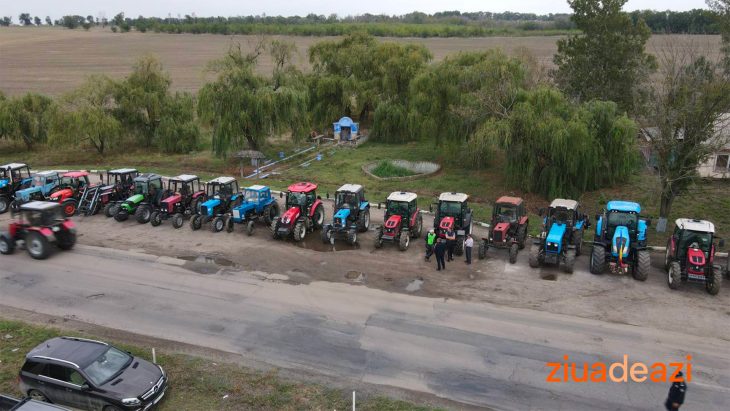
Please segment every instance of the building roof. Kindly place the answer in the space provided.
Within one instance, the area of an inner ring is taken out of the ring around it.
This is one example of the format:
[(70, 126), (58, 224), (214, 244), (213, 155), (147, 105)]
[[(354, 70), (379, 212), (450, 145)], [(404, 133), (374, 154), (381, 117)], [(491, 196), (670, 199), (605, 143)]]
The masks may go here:
[(347, 117), (343, 117), (333, 124), (338, 124), (342, 127), (350, 127), (354, 124), (357, 124), (351, 118)]
[(106, 344), (101, 342), (79, 338), (67, 337), (55, 337), (40, 344), (31, 350), (25, 357), (30, 358), (44, 357), (72, 363), (83, 369), (95, 360), (110, 347)]
[(387, 200), (393, 201), (404, 202), (409, 202), (413, 201), (417, 199), (417, 194), (409, 192), (392, 192), (387, 198)]
[(565, 208), (571, 210), (576, 210), (578, 206), (578, 202), (574, 200), (568, 199), (554, 199), (551, 203), (549, 207), (552, 208), (561, 208), (559, 207)]
[(307, 193), (313, 191), (317, 189), (317, 185), (313, 183), (309, 182), (299, 182), (293, 184), (288, 187), (288, 191), (292, 192), (296, 192)]
[(78, 178), (86, 176), (87, 176), (90, 174), (86, 171), (70, 171), (72, 172), (67, 172), (62, 175), (63, 177)]
[(25, 167), (27, 167), (27, 164), (23, 163), (11, 163), (0, 166), (0, 168), (4, 169), (8, 169), (13, 170)]
[(496, 204), (511, 204), (516, 206), (521, 204), (523, 201), (523, 199), (518, 197), (507, 196), (503, 196), (499, 198), (498, 198), (496, 202)]
[(173, 181), (190, 182), (198, 179), (197, 175), (192, 175), (182, 174), (171, 178), (170, 180)]
[(134, 182), (135, 181), (143, 182), (155, 179), (161, 178), (160, 176), (154, 173), (143, 173), (134, 178)]
[(715, 233), (715, 228), (713, 223), (705, 220), (691, 219), (684, 218), (680, 218), (675, 221), (676, 225), (681, 229), (700, 232)]
[(606, 208), (609, 211), (629, 212), (633, 212), (639, 214), (641, 211), (641, 207), (638, 203), (634, 202), (617, 200), (613, 200), (608, 202)]
[(258, 191), (258, 192), (263, 191), (269, 190), (269, 188), (268, 186), (260, 185), (255, 185), (247, 187), (246, 186), (245, 190)]
[(209, 181), (208, 184), (217, 184), (224, 185), (232, 183), (236, 181), (237, 180), (233, 177), (225, 176), (221, 176)]
[(56, 202), (46, 201), (30, 201), (32, 202), (25, 203), (21, 205), (21, 210), (40, 211), (52, 209), (55, 207), (60, 207), (60, 204)]
[(110, 170), (106, 173), (109, 174), (127, 174), (136, 172), (139, 171), (133, 168), (122, 168), (120, 169)]
[(439, 201), (454, 202), (462, 203), (467, 201), (469, 197), (467, 194), (461, 193), (452, 192), (448, 193), (441, 193), (439, 197)]
[(357, 193), (363, 190), (363, 186), (358, 184), (345, 184), (338, 188), (337, 192), (348, 192)]

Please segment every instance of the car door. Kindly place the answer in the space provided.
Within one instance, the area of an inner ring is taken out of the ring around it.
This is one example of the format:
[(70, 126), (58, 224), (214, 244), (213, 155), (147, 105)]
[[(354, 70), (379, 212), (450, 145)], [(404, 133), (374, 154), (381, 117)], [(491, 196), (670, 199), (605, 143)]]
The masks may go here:
[(41, 374), (39, 374), (38, 379), (39, 390), (53, 403), (65, 405), (73, 405), (69, 402), (70, 397), (67, 393), (64, 381), (63, 381), (66, 377), (67, 373), (64, 367), (54, 364), (46, 364)]

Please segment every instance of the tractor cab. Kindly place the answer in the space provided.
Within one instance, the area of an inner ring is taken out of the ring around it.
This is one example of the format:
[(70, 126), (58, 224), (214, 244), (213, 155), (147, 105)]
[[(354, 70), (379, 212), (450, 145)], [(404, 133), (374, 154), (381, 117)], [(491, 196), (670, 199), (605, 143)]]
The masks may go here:
[(356, 184), (345, 184), (338, 189), (335, 194), (335, 201), (334, 205), (335, 211), (334, 219), (333, 223), (344, 227), (358, 220), (360, 210), (367, 205), (363, 186)]
[(317, 199), (316, 190), (318, 185), (311, 183), (299, 182), (301, 183), (296, 183), (289, 186), (286, 195), (286, 208), (289, 209), (296, 207), (306, 211)]
[(208, 197), (212, 199), (215, 198), (220, 200), (229, 201), (233, 195), (239, 192), (239, 187), (236, 179), (232, 177), (219, 177), (206, 183), (206, 193)]
[(89, 173), (85, 171), (75, 171), (64, 173), (61, 177), (61, 179), (59, 184), (59, 188), (69, 188), (76, 192), (81, 191), (90, 184), (89, 179)]
[(377, 228), (375, 240), (375, 247), (378, 248), (382, 247), (384, 241), (397, 243), (401, 251), (406, 251), (410, 243), (410, 238), (417, 238), (421, 236), (422, 226), (422, 217), (418, 208), (417, 201), (417, 194), (409, 192), (393, 192), (386, 198), (386, 207), (383, 226)]
[[(232, 177), (221, 176), (206, 183), (206, 192), (207, 200), (201, 203), (198, 209), (192, 211), (197, 212), (199, 218), (193, 218), (190, 223), (193, 230), (197, 230), (204, 224), (210, 221), (217, 216), (221, 216), (229, 212), (230, 209), (238, 205), (242, 199), (239, 193), (239, 186), (237, 180)], [(225, 224), (222, 218), (218, 218), (213, 226), (215, 232), (218, 232), (225, 228)]]
[(134, 183), (134, 179), (141, 174), (135, 169), (125, 168), (123, 169), (119, 169), (111, 170), (106, 173), (106, 178), (105, 185), (110, 186), (129, 188), (133, 187)]
[(667, 244), (665, 259), (665, 264), (668, 274), (668, 284), (670, 288), (675, 289), (679, 287), (680, 283), (685, 281), (705, 283), (708, 292), (714, 296), (719, 291), (723, 275), (723, 268), (719, 265), (714, 265), (716, 249), (724, 246), (724, 240), (720, 239), (719, 244), (715, 244), (715, 227), (713, 223), (704, 220), (681, 218), (675, 221), (675, 228)]
[(54, 171), (44, 171), (33, 174), (31, 182), (29, 187), (16, 191), (15, 198), (16, 207), (21, 204), (32, 200), (43, 201), (57, 188), (60, 182), (60, 177), (58, 172)]
[(19, 206), (17, 210), (12, 212), (17, 219), (9, 224), (9, 231), (0, 233), (0, 254), (12, 254), (19, 242), (23, 242), (30, 256), (35, 259), (45, 259), (51, 251), (50, 243), (55, 243), (61, 250), (70, 250), (76, 242), (76, 229), (74, 223), (65, 217), (59, 203), (40, 201), (32, 201)]
[(386, 210), (384, 219), (386, 223), (386, 228), (392, 227), (396, 226), (393, 224), (400, 224), (401, 220), (409, 221), (411, 217), (417, 210), (417, 196), (415, 193), (403, 192), (394, 192), (389, 195), (386, 200)]
[(446, 231), (451, 230), (457, 231), (457, 236), (464, 236), (471, 233), (472, 210), (468, 207), (468, 194), (451, 192), (452, 193), (441, 193), (438, 200), (434, 221), (434, 228), (440, 237), (444, 237)]
[(300, 241), (304, 239), (306, 233), (322, 227), (324, 223), (324, 207), (320, 198), (316, 193), (317, 185), (310, 182), (299, 182), (289, 186), (286, 193), (286, 198), (285, 202), (286, 210), (281, 217), (272, 222), (272, 231), (275, 239), (285, 238), (291, 235), (295, 241)]
[(53, 203), (34, 201), (21, 205), (16, 213), (17, 217), (17, 224), (24, 226), (30, 227), (51, 228), (65, 221), (66, 219), (62, 212), (61, 207)]
[(526, 219), (527, 215), (523, 199), (517, 197), (501, 196), (495, 203), (493, 209), (491, 226), (492, 236), (491, 240), (495, 243), (505, 242), (508, 237), (514, 236), (522, 220)]
[(30, 167), (24, 163), (11, 163), (0, 166), (0, 191), (4, 192), (17, 190), (23, 187), (24, 185), (29, 183), (31, 179)]
[(153, 203), (159, 203), (163, 194), (164, 186), (162, 179), (159, 175), (151, 173), (143, 173), (134, 178), (134, 186), (133, 197), (139, 195), (144, 196), (144, 199)]
[(194, 175), (187, 175), (183, 174), (169, 179), (168, 184), (168, 192), (173, 193), (172, 197), (176, 197), (176, 202), (181, 202), (185, 204), (191, 203), (193, 199), (206, 193), (200, 181), (200, 178)]
[(547, 210), (543, 208), (538, 211), (543, 218), (543, 228), (539, 237), (535, 240), (530, 252), (529, 262), (531, 267), (535, 268), (544, 263), (559, 265), (562, 261), (564, 271), (572, 274), (576, 257), (581, 254), (583, 229), (587, 222), (585, 216), (579, 211), (580, 207), (577, 201), (569, 199), (554, 199)]
[(607, 261), (612, 272), (627, 273), (630, 268), (635, 279), (643, 281), (647, 278), (650, 265), (650, 256), (646, 244), (647, 240), (646, 236), (650, 220), (641, 218), (641, 206), (635, 202), (616, 200), (608, 201), (603, 214), (596, 216), (595, 235), (591, 257), (591, 272), (595, 274), (602, 273)]

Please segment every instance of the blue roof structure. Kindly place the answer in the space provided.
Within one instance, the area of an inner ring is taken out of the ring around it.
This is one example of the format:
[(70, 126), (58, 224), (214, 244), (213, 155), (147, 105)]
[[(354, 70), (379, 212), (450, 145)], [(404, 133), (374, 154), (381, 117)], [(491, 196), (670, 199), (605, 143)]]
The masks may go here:
[(342, 127), (352, 127), (353, 124), (355, 124), (351, 118), (344, 116), (346, 117), (342, 117), (336, 124), (339, 124), (341, 128)]
[(627, 212), (631, 212), (639, 214), (641, 211), (641, 207), (638, 203), (634, 202), (617, 200), (607, 202), (607, 210), (610, 211)]
[(260, 185), (254, 185), (252, 186), (244, 188), (247, 190), (256, 191), (258, 191), (259, 192), (268, 190), (268, 186)]

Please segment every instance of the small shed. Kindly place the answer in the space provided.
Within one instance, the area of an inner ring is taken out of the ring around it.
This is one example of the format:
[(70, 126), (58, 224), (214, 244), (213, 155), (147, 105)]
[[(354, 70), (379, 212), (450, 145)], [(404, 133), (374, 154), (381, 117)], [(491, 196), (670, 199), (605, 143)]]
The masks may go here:
[(354, 122), (351, 118), (347, 117), (343, 117), (333, 124), (334, 134), (335, 141), (341, 141), (345, 142), (355, 140), (359, 137), (359, 124)]
[(263, 163), (265, 156), (262, 152), (253, 150), (244, 150), (236, 153), (235, 157), (240, 159), (240, 172), (242, 179), (244, 176), (244, 159), (249, 158), (251, 159), (251, 165), (257, 170)]

